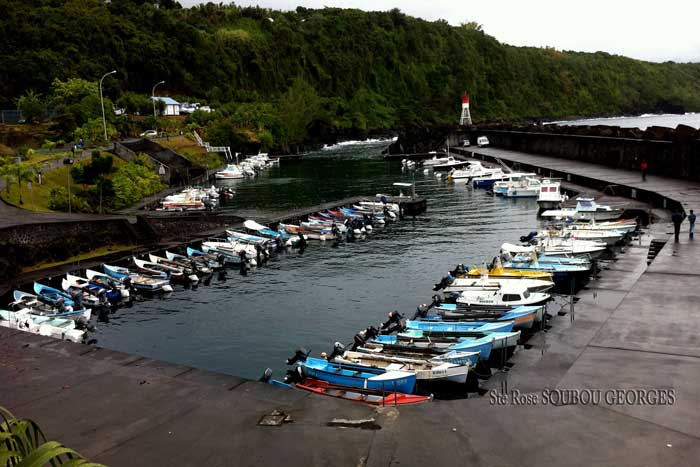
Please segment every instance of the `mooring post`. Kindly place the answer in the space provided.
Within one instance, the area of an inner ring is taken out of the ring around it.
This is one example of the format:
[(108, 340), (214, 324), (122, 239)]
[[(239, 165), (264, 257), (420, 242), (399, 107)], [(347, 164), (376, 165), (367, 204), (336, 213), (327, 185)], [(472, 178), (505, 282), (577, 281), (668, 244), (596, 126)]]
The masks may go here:
[(575, 319), (574, 313), (575, 313), (574, 305), (575, 281), (575, 277), (573, 277), (572, 280), (571, 285), (570, 306), (570, 319), (572, 323)]

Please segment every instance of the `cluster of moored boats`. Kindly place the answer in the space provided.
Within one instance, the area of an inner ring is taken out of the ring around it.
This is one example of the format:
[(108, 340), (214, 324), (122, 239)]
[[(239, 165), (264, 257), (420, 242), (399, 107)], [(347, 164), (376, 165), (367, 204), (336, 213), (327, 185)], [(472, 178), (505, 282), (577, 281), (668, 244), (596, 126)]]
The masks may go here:
[(267, 152), (252, 156), (248, 156), (243, 162), (228, 164), (223, 170), (216, 172), (215, 177), (217, 179), (234, 179), (253, 178), (260, 174), (263, 170), (279, 164), (279, 159), (272, 159), (268, 157)]
[(454, 391), (454, 383), (466, 383), (468, 392), (478, 386), (478, 379), (488, 377), (492, 367), (502, 368), (523, 338), (542, 328), (547, 318), (546, 306), (557, 286), (568, 294), (573, 284), (582, 285), (595, 268), (596, 259), (607, 250), (612, 255), (612, 245), (626, 242), (639, 229), (635, 219), (600, 221), (569, 220), (521, 237), (521, 244), (504, 243), (499, 253), (488, 266), (468, 268), (460, 264), (434, 285), (432, 303), (420, 305), (410, 320), (397, 311), (390, 313), (387, 320), (376, 327), (371, 326), (359, 332), (348, 346), (337, 342), (329, 353), (314, 358), (304, 349), (298, 349), (286, 363), (293, 366), (283, 381), (273, 380), (268, 369), (261, 380), (283, 387), (304, 389), (316, 393), (376, 405), (410, 404), (428, 400), (446, 384)]
[(360, 201), (353, 206), (324, 210), (311, 215), (298, 225), (279, 223), (275, 227), (263, 225), (253, 220), (245, 221), (241, 230), (228, 229), (222, 238), (215, 238), (201, 242), (199, 249), (188, 246), (180, 253), (166, 250), (161, 255), (150, 253), (143, 257), (132, 257), (128, 265), (103, 264), (100, 270), (87, 269), (81, 274), (67, 274), (54, 286), (37, 282), (33, 283), (31, 292), (15, 290), (7, 310), (0, 310), (0, 326), (76, 342), (90, 342), (88, 334), (94, 328), (89, 324), (94, 312), (100, 316), (131, 300), (133, 294), (159, 294), (172, 292), (174, 283), (192, 286), (216, 272), (223, 273), (227, 266), (236, 265), (242, 274), (263, 263), (273, 254), (288, 248), (305, 248), (311, 240), (342, 242), (349, 242), (368, 235), (376, 228), (399, 219), (401, 212), (399, 204), (386, 202), (386, 195), (377, 195), (385, 201)]
[(219, 200), (223, 197), (225, 198), (232, 197), (235, 193), (231, 188), (225, 188), (218, 191), (216, 187), (212, 186), (208, 188), (198, 187), (187, 187), (177, 193), (167, 196), (161, 200), (161, 206), (156, 210), (163, 211), (173, 211), (177, 212), (188, 211), (197, 211), (212, 210), (219, 206)]

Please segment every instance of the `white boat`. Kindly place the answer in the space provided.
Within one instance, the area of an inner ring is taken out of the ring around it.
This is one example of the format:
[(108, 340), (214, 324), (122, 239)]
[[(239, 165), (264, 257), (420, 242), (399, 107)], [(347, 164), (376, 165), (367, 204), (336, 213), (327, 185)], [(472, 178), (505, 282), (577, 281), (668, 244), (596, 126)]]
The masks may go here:
[(623, 210), (619, 208), (615, 208), (605, 205), (598, 205), (593, 198), (578, 198), (576, 208), (565, 208), (557, 210), (547, 210), (540, 215), (545, 218), (555, 218), (560, 219), (567, 218), (571, 218), (578, 221), (589, 221), (594, 220), (598, 221), (613, 220), (617, 219), (622, 215)]
[(597, 257), (605, 251), (606, 247), (605, 243), (581, 240), (551, 239), (547, 238), (535, 246), (521, 246), (508, 243), (504, 243), (501, 248), (501, 253), (509, 253), (512, 257), (521, 254), (540, 253), (549, 256), (558, 256), (562, 257), (573, 256), (584, 256), (593, 259)]
[(507, 198), (537, 198), (540, 191), (541, 181), (535, 177), (528, 176), (520, 180), (512, 182), (508, 185), (507, 189), (503, 196)]
[(508, 291), (515, 288), (518, 292), (523, 286), (533, 293), (546, 292), (555, 286), (554, 282), (545, 280), (522, 278), (495, 278), (485, 276), (477, 278), (458, 278), (453, 280), (444, 290), (445, 293), (458, 295), (467, 290), (475, 290), (479, 289), (492, 291), (498, 289)]
[(401, 371), (411, 373), (416, 373), (416, 380), (442, 380), (460, 383), (465, 383), (469, 372), (472, 367), (472, 363), (458, 364), (442, 361), (394, 356), (385, 354), (350, 351), (345, 351), (341, 357), (337, 357), (333, 360), (338, 363), (343, 363), (373, 368), (380, 368), (389, 371)]
[(385, 206), (390, 212), (398, 213), (400, 209), (398, 203), (387, 203), (367, 201), (359, 201), (358, 205), (366, 209), (375, 210), (382, 213)]
[(161, 201), (162, 206), (159, 210), (168, 211), (197, 211), (206, 210), (208, 206), (215, 206), (218, 199), (210, 197), (208, 190), (190, 187), (185, 189), (178, 193), (167, 196)]
[(432, 167), (436, 165), (444, 164), (448, 162), (448, 156), (441, 157), (437, 157), (437, 155), (434, 155), (432, 159), (428, 159), (423, 161), (422, 165), (425, 167)]
[(183, 266), (184, 265), (170, 260), (166, 258), (157, 256), (153, 254), (149, 253), (148, 256), (150, 262), (156, 264), (173, 268), (173, 272), (180, 269), (190, 282), (195, 283), (195, 284), (199, 282), (199, 277), (195, 273), (194, 269), (191, 265)]
[(462, 169), (454, 169), (449, 172), (448, 179), (456, 181), (467, 181), (472, 178), (476, 177), (489, 176), (495, 174), (503, 174), (502, 168), (492, 167), (484, 167), (480, 161), (469, 161), (469, 166)]
[(251, 266), (256, 266), (257, 264), (256, 260), (257, 252), (254, 245), (234, 242), (219, 242), (211, 241), (202, 243), (202, 250), (206, 253), (212, 253), (217, 255), (222, 254), (226, 262), (239, 264), (241, 261), (241, 253), (244, 252), (248, 263)]
[(539, 231), (537, 238), (557, 238), (577, 240), (589, 240), (604, 243), (608, 246), (611, 246), (622, 240), (625, 234), (621, 232), (613, 230), (580, 230), (565, 228), (563, 230), (551, 229)]
[(550, 299), (550, 295), (543, 292), (531, 293), (526, 286), (514, 284), (506, 290), (504, 288), (489, 290), (464, 290), (456, 300), (458, 306), (465, 306), (474, 309), (485, 309), (504, 306), (513, 307), (529, 305), (537, 305), (542, 304)]
[(471, 163), (468, 161), (456, 160), (453, 156), (448, 156), (446, 161), (442, 163), (433, 165), (432, 168), (437, 171), (448, 171), (454, 168), (464, 167), (469, 165)]
[(589, 230), (604, 231), (609, 230), (627, 233), (634, 232), (638, 227), (637, 220), (626, 220), (604, 221), (600, 222), (593, 220), (589, 222), (578, 222), (570, 224), (565, 224), (569, 229), (582, 230)]
[(541, 183), (540, 190), (538, 196), (537, 202), (540, 209), (556, 209), (560, 208), (562, 203), (568, 199), (568, 196), (560, 192), (561, 181), (557, 179), (544, 179)]
[(0, 326), (39, 335), (51, 337), (58, 339), (71, 341), (77, 343), (81, 343), (85, 341), (86, 337), (86, 332), (76, 328), (75, 321), (70, 319), (53, 318), (35, 315), (25, 311), (14, 311), (0, 310)]
[(130, 296), (130, 292), (127, 287), (125, 287), (123, 283), (114, 278), (102, 273), (87, 268), (86, 272), (86, 276), (89, 281), (93, 283), (107, 288), (111, 288), (119, 290), (121, 294), (122, 298), (127, 298)]

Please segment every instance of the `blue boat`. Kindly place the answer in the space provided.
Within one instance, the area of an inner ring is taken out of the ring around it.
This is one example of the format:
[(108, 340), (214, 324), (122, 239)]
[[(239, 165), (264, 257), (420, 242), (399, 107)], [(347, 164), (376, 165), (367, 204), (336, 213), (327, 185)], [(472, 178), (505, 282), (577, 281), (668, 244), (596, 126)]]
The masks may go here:
[(460, 351), (479, 352), (482, 359), (488, 360), (494, 344), (494, 338), (487, 335), (477, 338), (472, 338), (466, 337), (453, 343), (434, 341), (427, 338), (423, 339), (419, 337), (412, 338), (408, 335), (404, 337), (392, 335), (380, 335), (370, 342), (382, 345), (384, 349), (397, 351), (416, 352), (426, 351), (440, 353), (444, 353), (450, 351)]
[(75, 302), (69, 294), (63, 291), (35, 282), (34, 283), (33, 288), (35, 293), (49, 303), (55, 306), (67, 306), (73, 307), (75, 306)]
[(546, 272), (552, 274), (553, 281), (569, 280), (574, 274), (587, 274), (590, 270), (590, 265), (564, 264), (556, 262), (548, 262), (547, 260), (540, 262), (538, 257), (538, 261), (533, 262), (529, 261), (518, 262), (514, 261), (503, 262), (503, 269), (516, 269)]
[(103, 270), (105, 274), (119, 281), (126, 286), (130, 286), (141, 292), (172, 292), (172, 287), (167, 279), (161, 279), (143, 276), (132, 272), (128, 269), (123, 267), (103, 264)]
[(415, 388), (416, 374), (399, 371), (387, 371), (365, 367), (359, 368), (349, 367), (343, 364), (334, 363), (321, 359), (307, 357), (305, 361), (299, 362), (309, 377), (329, 382), (337, 385), (368, 389), (374, 389), (411, 394)]
[(424, 339), (433, 342), (445, 343), (450, 349), (454, 349), (460, 351), (474, 351), (469, 348), (465, 349), (455, 348), (454, 344), (482, 338), (487, 337), (493, 339), (493, 348), (498, 349), (516, 346), (520, 338), (521, 331), (509, 332), (490, 332), (486, 333), (471, 331), (465, 331), (461, 329), (445, 327), (444, 329), (432, 329), (428, 330), (408, 329), (398, 334), (398, 337), (402, 339)]
[(83, 308), (75, 310), (70, 306), (62, 308), (56, 307), (41, 297), (25, 292), (14, 290), (13, 295), (14, 301), (8, 305), (14, 311), (27, 310), (34, 314), (54, 318), (70, 319), (75, 320), (82, 317), (89, 320), (91, 316), (91, 311)]
[[(522, 306), (516, 307), (510, 310), (496, 311), (483, 310), (473, 311), (461, 310), (458, 304), (442, 304), (435, 308), (438, 316), (420, 320), (429, 324), (442, 321), (448, 322), (450, 324), (462, 324), (466, 325), (465, 327), (488, 324), (497, 325), (500, 323), (509, 323), (513, 328), (522, 329), (529, 329), (533, 327), (534, 323), (542, 321), (544, 318), (545, 307), (541, 306)], [(496, 332), (508, 332), (500, 329)], [(488, 332), (481, 328), (480, 332)]]
[(499, 174), (497, 175), (487, 176), (474, 178), (472, 181), (472, 187), (477, 188), (488, 189), (492, 187), (494, 183), (503, 179), (505, 175), (503, 174)]
[(267, 245), (271, 239), (258, 236), (243, 233), (232, 230), (226, 230), (228, 237), (229, 241), (237, 241), (250, 244), (263, 246)]

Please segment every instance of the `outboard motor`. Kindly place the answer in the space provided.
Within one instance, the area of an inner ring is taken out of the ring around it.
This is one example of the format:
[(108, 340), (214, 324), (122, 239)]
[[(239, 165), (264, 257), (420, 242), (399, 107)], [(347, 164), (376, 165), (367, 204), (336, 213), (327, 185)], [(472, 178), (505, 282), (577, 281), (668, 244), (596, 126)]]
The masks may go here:
[(288, 365), (292, 365), (300, 361), (305, 361), (308, 356), (310, 352), (303, 348), (300, 348), (295, 351), (294, 355), (286, 360), (286, 364)]
[(438, 295), (433, 295), (432, 298), (432, 305), (431, 303), (430, 307), (438, 307), (442, 304), (442, 300), (440, 296)]
[(248, 261), (245, 250), (241, 250), (238, 255), (239, 255), (240, 263), (240, 274), (245, 276), (246, 274), (247, 276), (247, 271)]
[(298, 235), (299, 239), (298, 244), (299, 251), (302, 252), (304, 251), (307, 245), (307, 242), (302, 232), (299, 232)]
[(275, 240), (276, 250), (277, 252), (281, 252), (284, 248), (284, 245), (280, 237), (276, 237)]
[(524, 236), (521, 236), (520, 239), (521, 243), (525, 243), (530, 244), (534, 241), (537, 236), (537, 231), (531, 231), (528, 235)]
[(371, 326), (357, 333), (353, 338), (353, 344), (351, 350), (355, 350), (365, 344), (369, 340), (373, 339), (375, 337), (379, 334), (378, 330), (372, 326)]
[(388, 321), (383, 322), (380, 327), (380, 331), (385, 334), (390, 334), (403, 328), (402, 320), (403, 316), (397, 311), (393, 311), (388, 314)]
[(345, 351), (345, 347), (342, 343), (338, 342), (335, 342), (333, 348), (332, 352), (328, 355), (327, 360), (329, 361), (333, 361), (335, 357), (342, 356)]
[(77, 308), (78, 307), (82, 307), (83, 299), (83, 295), (82, 290), (78, 288), (70, 287), (69, 289), (69, 293)]
[(416, 312), (413, 319), (422, 318), (428, 317), (427, 316), (428, 312), (431, 307), (431, 305), (423, 304), (417, 306)]
[(302, 381), (306, 378), (306, 374), (304, 368), (300, 366), (298, 366), (295, 368), (287, 371), (286, 376), (285, 374), (284, 382), (288, 384), (292, 384), (297, 383)]
[(261, 382), (265, 383), (269, 383), (273, 373), (272, 369), (268, 368), (266, 368), (266, 369), (258, 381)]

